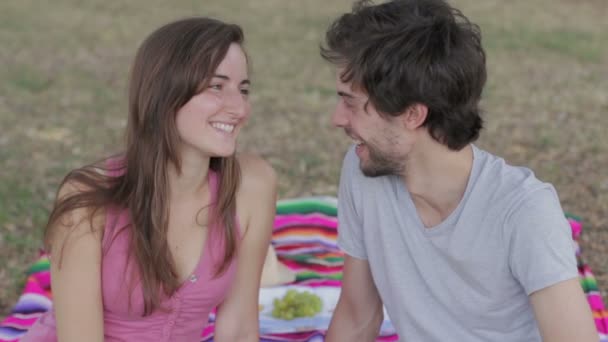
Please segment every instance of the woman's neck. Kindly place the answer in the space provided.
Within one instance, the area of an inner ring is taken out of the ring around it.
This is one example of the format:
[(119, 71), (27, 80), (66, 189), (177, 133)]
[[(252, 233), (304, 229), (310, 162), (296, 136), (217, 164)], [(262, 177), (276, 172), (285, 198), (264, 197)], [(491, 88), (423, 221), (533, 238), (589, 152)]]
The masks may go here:
[(168, 165), (168, 179), (171, 196), (171, 198), (178, 198), (189, 197), (193, 195), (197, 195), (204, 191), (207, 186), (208, 180), (208, 175), (210, 168), (210, 157), (192, 156), (185, 156), (181, 158), (181, 167), (179, 171), (174, 164)]

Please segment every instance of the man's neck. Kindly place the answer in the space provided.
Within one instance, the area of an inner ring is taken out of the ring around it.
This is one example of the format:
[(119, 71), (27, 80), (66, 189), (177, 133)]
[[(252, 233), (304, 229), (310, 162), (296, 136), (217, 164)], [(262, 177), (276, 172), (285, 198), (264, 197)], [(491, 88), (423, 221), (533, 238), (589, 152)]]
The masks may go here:
[(434, 226), (447, 218), (456, 208), (462, 199), (466, 190), (473, 163), (473, 153), (472, 146), (468, 145), (464, 148), (458, 151), (449, 150), (446, 146), (433, 142), (429, 142), (423, 146), (417, 146), (409, 156), (405, 171), (402, 176), (418, 212), (426, 226)]

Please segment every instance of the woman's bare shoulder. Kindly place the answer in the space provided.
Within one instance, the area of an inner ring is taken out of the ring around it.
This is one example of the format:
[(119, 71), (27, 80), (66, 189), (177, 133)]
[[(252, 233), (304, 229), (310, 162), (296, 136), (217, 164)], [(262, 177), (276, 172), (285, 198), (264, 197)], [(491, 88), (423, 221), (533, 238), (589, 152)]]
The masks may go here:
[(277, 180), (277, 175), (274, 169), (268, 161), (254, 154), (240, 154), (237, 156), (241, 168), (242, 176), (242, 186), (245, 191), (251, 190), (254, 191), (275, 191)]
[(253, 230), (262, 229), (266, 229), (265, 225), (258, 228), (259, 224), (250, 224), (262, 220), (267, 213), (273, 213), (275, 209), (277, 188), (277, 175), (270, 163), (259, 157), (254, 155), (249, 154), (247, 155), (239, 155), (238, 157), (241, 168), (242, 178), (241, 184), (237, 196), (237, 207), (242, 222), (246, 222), (247, 227), (254, 226)]
[[(105, 217), (106, 209), (101, 207), (100, 208), (87, 206), (84, 203), (71, 209), (63, 211), (56, 219), (48, 229), (51, 229), (47, 242), (54, 248), (60, 246), (64, 247), (66, 243), (74, 243), (83, 239), (101, 242), (103, 231), (105, 224)], [(72, 180), (67, 180), (59, 189), (57, 194), (56, 205), (60, 203), (68, 203), (72, 200), (91, 190), (88, 186), (80, 182)]]

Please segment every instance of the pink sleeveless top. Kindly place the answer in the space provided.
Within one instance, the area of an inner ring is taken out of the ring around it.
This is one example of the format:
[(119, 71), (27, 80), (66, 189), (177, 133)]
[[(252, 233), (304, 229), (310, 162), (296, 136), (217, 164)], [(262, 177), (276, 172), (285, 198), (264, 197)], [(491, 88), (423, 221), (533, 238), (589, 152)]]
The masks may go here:
[[(104, 327), (105, 342), (158, 341), (200, 341), (202, 329), (206, 326), (210, 312), (223, 301), (235, 278), (236, 264), (235, 259), (221, 276), (213, 278), (216, 267), (222, 260), (224, 251), (222, 238), (215, 233), (221, 227), (210, 227), (199, 261), (193, 272), (172, 297), (162, 300), (161, 307), (148, 316), (142, 317), (144, 309), (142, 289), (140, 283), (136, 284), (129, 303), (130, 276), (135, 273), (136, 261), (129, 257), (129, 229), (124, 229), (130, 222), (128, 211), (108, 208), (103, 239), (103, 250), (101, 274), (102, 284)], [(54, 314), (52, 310), (42, 316), (31, 328), (21, 341), (34, 341), (53, 342), (57, 341)], [(209, 174), (209, 188), (211, 192), (211, 204), (217, 199), (218, 183), (218, 176), (210, 169)]]

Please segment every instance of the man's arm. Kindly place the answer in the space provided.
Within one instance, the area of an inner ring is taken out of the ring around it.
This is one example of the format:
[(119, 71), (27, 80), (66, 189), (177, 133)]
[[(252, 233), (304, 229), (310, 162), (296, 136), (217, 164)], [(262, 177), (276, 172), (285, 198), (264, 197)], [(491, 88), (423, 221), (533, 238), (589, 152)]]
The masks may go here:
[(509, 220), (508, 229), (511, 272), (520, 283), (529, 297), (543, 340), (547, 342), (575, 341), (579, 342), (598, 341), (599, 336), (595, 328), (589, 305), (587, 302), (580, 284), (572, 238), (572, 231), (564, 215), (557, 196), (553, 188), (546, 187), (530, 192), (513, 212)]
[(599, 336), (594, 326), (589, 304), (588, 305), (578, 278), (574, 278), (553, 285), (535, 292), (530, 295), (530, 300), (532, 304), (537, 322), (544, 342), (567, 342), (571, 341), (584, 342), (598, 342)]
[(380, 327), (383, 321), (383, 305), (378, 292), (372, 279), (372, 275), (367, 260), (359, 259), (346, 255), (344, 264), (343, 275), (343, 284), (340, 297), (332, 318), (326, 337), (326, 342), (339, 342), (346, 341), (351, 342), (362, 341), (375, 341), (378, 335)]

